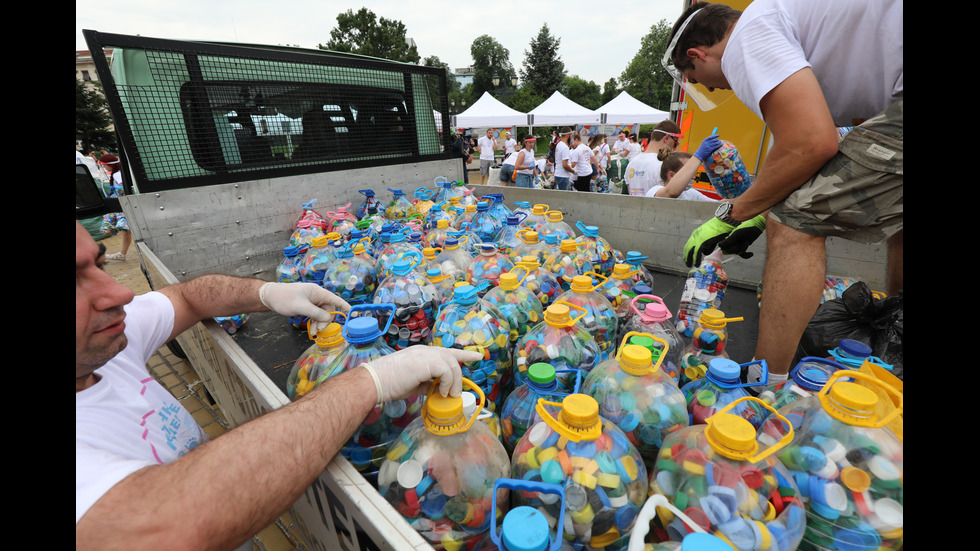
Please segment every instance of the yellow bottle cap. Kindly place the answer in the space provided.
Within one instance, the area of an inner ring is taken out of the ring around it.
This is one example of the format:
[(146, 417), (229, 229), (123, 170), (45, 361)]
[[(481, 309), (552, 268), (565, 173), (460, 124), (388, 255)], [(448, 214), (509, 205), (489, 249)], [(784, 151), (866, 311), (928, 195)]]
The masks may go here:
[(501, 289), (506, 290), (512, 290), (517, 288), (519, 284), (519, 280), (516, 274), (509, 272), (500, 275), (498, 281), (498, 285)]
[(593, 427), (599, 421), (598, 410), (598, 403), (595, 399), (588, 395), (582, 394), (570, 394), (564, 398), (562, 402), (561, 419), (567, 426), (573, 429), (584, 429)]
[(549, 210), (549, 206), (545, 204), (537, 204), (532, 207), (532, 213), (536, 215), (542, 215)]
[(727, 413), (716, 413), (707, 419), (706, 437), (712, 448), (721, 455), (733, 459), (743, 459), (752, 454), (759, 448), (756, 439), (756, 430), (748, 420), (740, 416)]
[(844, 486), (853, 491), (859, 493), (863, 492), (869, 489), (871, 480), (869, 474), (865, 471), (852, 466), (847, 466), (840, 470), (840, 479)]
[(442, 396), (440, 393), (436, 392), (427, 396), (424, 405), (426, 412), (424, 419), (424, 423), (427, 429), (432, 433), (437, 434), (441, 431), (453, 428), (465, 422), (463, 414), (463, 403), (461, 397)]
[(566, 326), (571, 320), (568, 307), (563, 304), (552, 304), (546, 309), (544, 318), (547, 323), (552, 326)]
[(561, 242), (560, 246), (560, 250), (564, 252), (573, 252), (577, 248), (577, 244), (574, 240), (566, 239)]
[(332, 322), (318, 332), (315, 339), (316, 344), (321, 347), (330, 347), (335, 346), (344, 342), (342, 335), (342, 325), (336, 322)]
[(860, 384), (847, 381), (837, 381), (828, 392), (831, 399), (830, 403), (839, 406), (841, 414), (859, 417), (868, 417), (872, 415), (878, 402), (878, 396), (870, 389)]
[(570, 284), (570, 288), (573, 292), (582, 293), (591, 292), (594, 288), (592, 284), (592, 280), (589, 276), (583, 275), (577, 275), (572, 278), (572, 283)]
[(563, 216), (561, 212), (556, 210), (550, 210), (545, 213), (546, 218), (550, 221), (554, 221), (555, 222), (563, 220)]
[(436, 227), (439, 228), (447, 228), (449, 225), (449, 221), (446, 219), (441, 219), (436, 222)]
[(317, 248), (326, 246), (329, 242), (327, 236), (321, 235), (314, 238), (311, 242), (311, 246)]
[(331, 241), (335, 241), (341, 239), (342, 237), (340, 233), (338, 232), (330, 232), (326, 234), (326, 238)]
[(530, 268), (536, 268), (541, 266), (540, 262), (537, 256), (533, 255), (526, 255), (521, 258), (521, 264), (523, 264)]
[(469, 204), (464, 207), (464, 211), (467, 212), (475, 212), (477, 208), (477, 206), (473, 204)]
[(620, 358), (620, 364), (623, 371), (632, 375), (640, 376), (649, 372), (653, 364), (651, 351), (645, 347), (633, 344), (629, 344), (623, 347)]
[(618, 279), (624, 279), (628, 276), (631, 271), (629, 265), (625, 264), (618, 264), (618, 263), (613, 266), (612, 276)]

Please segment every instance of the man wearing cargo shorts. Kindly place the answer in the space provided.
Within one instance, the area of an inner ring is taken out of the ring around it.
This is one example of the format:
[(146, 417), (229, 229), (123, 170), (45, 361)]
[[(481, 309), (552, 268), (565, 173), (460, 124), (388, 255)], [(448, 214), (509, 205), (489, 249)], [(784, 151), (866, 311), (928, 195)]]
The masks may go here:
[[(755, 0), (743, 13), (723, 5), (697, 2), (682, 14), (672, 30), (663, 65), (703, 109), (710, 109), (732, 93), (765, 122), (773, 135), (773, 146), (750, 188), (741, 195), (720, 205), (715, 217), (695, 230), (685, 248), (685, 261), (690, 267), (717, 246), (725, 253), (750, 257), (747, 247), (766, 229), (767, 252), (756, 359), (766, 359), (771, 382), (785, 380), (801, 336), (820, 302), (826, 270), (826, 238), (833, 235), (864, 243), (888, 242), (888, 294), (897, 294), (903, 287), (903, 6), (901, 0), (803, 2), (792, 0)], [(837, 127), (855, 126), (841, 141)], [(759, 381), (758, 371), (748, 373), (749, 382)]]

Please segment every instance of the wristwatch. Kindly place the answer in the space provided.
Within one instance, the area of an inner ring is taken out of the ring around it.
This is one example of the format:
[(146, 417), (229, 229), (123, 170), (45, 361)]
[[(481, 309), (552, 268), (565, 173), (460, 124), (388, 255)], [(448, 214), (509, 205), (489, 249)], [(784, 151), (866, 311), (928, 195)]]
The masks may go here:
[(740, 223), (730, 216), (733, 208), (733, 203), (725, 201), (720, 203), (715, 213), (715, 217), (721, 221), (732, 226), (736, 226)]

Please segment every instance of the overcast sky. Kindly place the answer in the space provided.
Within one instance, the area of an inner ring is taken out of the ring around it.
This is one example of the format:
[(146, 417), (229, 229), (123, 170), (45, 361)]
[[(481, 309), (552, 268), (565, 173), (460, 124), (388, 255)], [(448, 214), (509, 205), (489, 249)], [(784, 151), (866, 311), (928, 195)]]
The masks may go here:
[(454, 69), (471, 65), (470, 47), (475, 38), (485, 34), (492, 36), (510, 52), (510, 61), (517, 70), (521, 67), (530, 43), (546, 21), (553, 35), (561, 39), (560, 55), (567, 72), (602, 86), (610, 78), (618, 78), (639, 49), (641, 40), (655, 23), (665, 18), (670, 26), (682, 12), (682, 0), (563, 0), (500, 0), (493, 2), (448, 2), (429, 0), (364, 0), (352, 4), (325, 0), (289, 0), (285, 1), (227, 0), (117, 0), (98, 6), (76, 0), (76, 50), (88, 50), (81, 30), (90, 29), (105, 32), (163, 38), (296, 45), (312, 49), (329, 41), (338, 13), (367, 7), (379, 17), (398, 20), (405, 24), (408, 37), (415, 40), (421, 58), (434, 55)]

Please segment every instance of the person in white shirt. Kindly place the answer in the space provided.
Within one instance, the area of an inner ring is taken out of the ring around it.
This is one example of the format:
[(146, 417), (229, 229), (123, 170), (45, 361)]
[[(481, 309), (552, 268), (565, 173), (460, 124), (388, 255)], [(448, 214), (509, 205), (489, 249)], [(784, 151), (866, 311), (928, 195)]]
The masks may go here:
[(661, 162), (658, 155), (662, 152), (668, 153), (675, 150), (679, 143), (681, 129), (677, 124), (669, 120), (664, 120), (657, 124), (651, 132), (645, 152), (631, 157), (627, 166), (625, 179), (629, 190), (630, 195), (644, 196), (652, 187), (663, 185), (660, 175)]
[(487, 181), (489, 177), (490, 169), (494, 162), (494, 154), (496, 147), (496, 142), (493, 137), (493, 129), (487, 129), (486, 134), (478, 140), (477, 145), (480, 152), (480, 165), (481, 185), (486, 185)]
[(624, 155), (628, 160), (632, 160), (642, 153), (642, 149), (639, 143), (637, 143), (635, 135), (630, 135), (628, 139), (629, 139), (629, 143), (627, 147)]
[(505, 186), (513, 186), (514, 184), (513, 180), (515, 171), (515, 167), (518, 155), (517, 151), (508, 154), (502, 162), (499, 174), (499, 184)]
[(261, 280), (220, 275), (206, 275), (137, 296), (105, 272), (105, 246), (98, 246), (83, 226), (76, 221), (76, 549), (152, 549), (162, 547), (185, 549), (252, 549), (251, 538), (289, 508), (315, 480), (378, 404), (414, 395), (436, 378), (442, 395), (460, 396), (463, 377), (458, 363), (483, 360), (482, 353), (427, 346), (413, 346), (332, 377), (299, 400), (239, 426), (211, 441), (182, 404), (149, 374), (145, 363), (159, 347), (205, 318), (268, 310), (287, 316), (307, 315), (316, 330), (332, 321), (332, 311), (348, 312), (351, 305), (313, 283), (268, 283)]
[(592, 150), (587, 144), (583, 142), (580, 134), (576, 133), (573, 136), (573, 151), (571, 164), (574, 169), (576, 178), (573, 183), (574, 188), (578, 191), (591, 191), (592, 177), (598, 173), (596, 167), (596, 160)]
[(570, 155), (571, 151), (569, 145), (572, 138), (572, 131), (568, 126), (560, 128), (559, 139), (555, 149), (555, 159), (554, 176), (555, 188), (559, 190), (569, 190), (571, 177), (574, 175), (574, 169), (571, 165)]
[(534, 157), (534, 146), (536, 139), (532, 136), (527, 136), (524, 140), (524, 147), (515, 155), (516, 187), (532, 188), (534, 179), (537, 175), (538, 167)]
[[(824, 0), (818, 3), (789, 0), (755, 0), (742, 12), (720, 4), (697, 2), (683, 12), (671, 30), (662, 66), (704, 111), (733, 95), (765, 122), (772, 135), (772, 147), (750, 187), (737, 197), (721, 202), (715, 216), (694, 230), (684, 250), (685, 263), (690, 267), (718, 247), (726, 254), (751, 255), (746, 249), (765, 231), (767, 238), (767, 256), (763, 279), (767, 287), (761, 305), (756, 357), (767, 361), (770, 383), (785, 380), (802, 334), (820, 303), (826, 272), (826, 237), (833, 236), (870, 244), (887, 242), (887, 292), (894, 297), (903, 289), (904, 3), (900, 0)], [(758, 368), (747, 375), (749, 383), (760, 380)], [(854, 126), (841, 140), (837, 127)]]
[(512, 133), (508, 131), (504, 133), (506, 138), (504, 145), (504, 153), (505, 157), (517, 151), (517, 141), (512, 138)]
[(645, 197), (676, 198), (686, 200), (712, 201), (716, 200), (692, 188), (697, 171), (701, 164), (702, 160), (687, 152), (673, 152), (668, 149), (662, 149), (658, 155), (661, 161), (660, 174), (660, 181), (665, 183), (655, 185), (646, 193)]
[(626, 136), (625, 132), (619, 132), (617, 141), (613, 145), (612, 149), (612, 153), (620, 155), (625, 157), (625, 152), (629, 145), (629, 141)]

